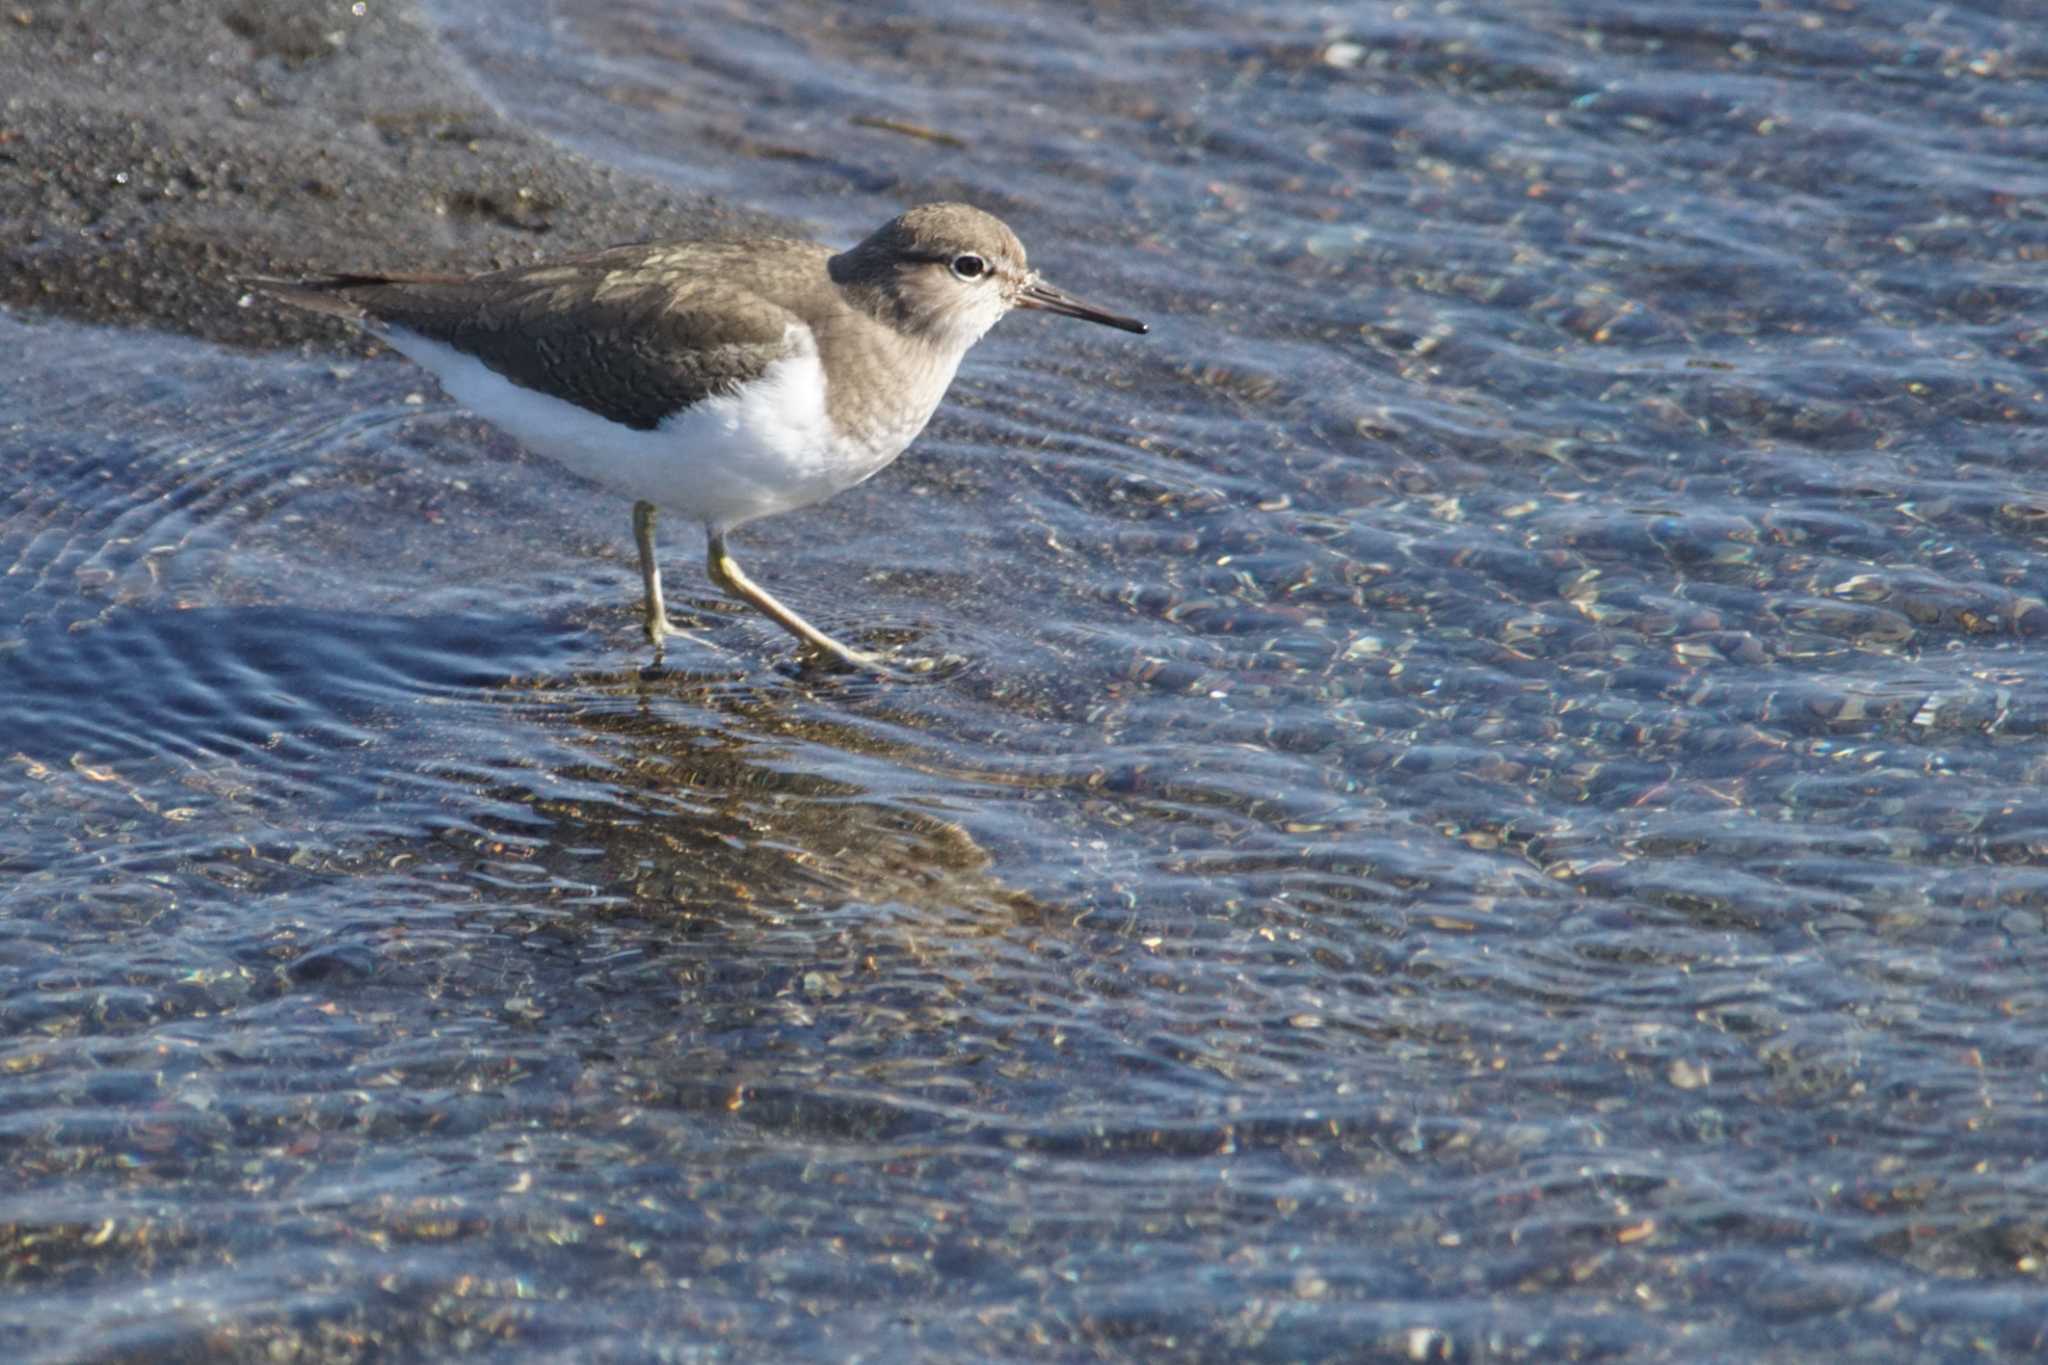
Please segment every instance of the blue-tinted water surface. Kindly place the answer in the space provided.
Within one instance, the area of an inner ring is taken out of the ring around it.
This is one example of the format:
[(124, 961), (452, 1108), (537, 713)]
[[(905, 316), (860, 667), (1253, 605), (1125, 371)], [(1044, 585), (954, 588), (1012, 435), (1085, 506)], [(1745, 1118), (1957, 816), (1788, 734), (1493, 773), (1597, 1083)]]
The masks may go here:
[(0, 940), (2, 1334), (25, 1356), (1394, 1360), (2037, 1358), (2048, 1326), (2042, 984), (2048, 964), (2048, 504), (2042, 491), (2047, 37), (2022, 6), (1712, 4), (712, 6), (559, 2), (437, 11), (477, 79), (512, 114), (597, 155), (854, 238), (907, 202), (966, 197), (1004, 214), (1057, 283), (1156, 324), (1144, 340), (1019, 315), (977, 349), (932, 431), (872, 484), (738, 537), (749, 568), (831, 632), (970, 660), (914, 685), (796, 675), (775, 628), (716, 602), (678, 532), (669, 577), (699, 636), (646, 669), (624, 507), (510, 448), (401, 363), (230, 356), (178, 341), (0, 320), (0, 346), (29, 357), (1, 391)]

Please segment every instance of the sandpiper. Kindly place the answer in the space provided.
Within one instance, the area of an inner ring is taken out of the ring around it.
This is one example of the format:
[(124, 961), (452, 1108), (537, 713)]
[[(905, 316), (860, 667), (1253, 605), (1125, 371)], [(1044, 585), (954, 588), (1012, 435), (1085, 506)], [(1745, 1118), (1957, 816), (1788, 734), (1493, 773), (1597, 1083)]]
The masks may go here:
[(1143, 334), (1146, 324), (1083, 302), (1046, 284), (1029, 268), (1022, 243), (1000, 219), (966, 204), (938, 203), (911, 208), (844, 253), (798, 239), (745, 237), (636, 244), (468, 277), (358, 274), (250, 281), (291, 304), (351, 319), (433, 373), (450, 396), (542, 454), (634, 501), (632, 522), (643, 579), (646, 633), (659, 655), (664, 635), (678, 633), (665, 612), (654, 540), (659, 508), (693, 517), (706, 527), (708, 575), (721, 590), (763, 612), (814, 652), (852, 667), (880, 663), (817, 629), (746, 576), (727, 549), (727, 534), (748, 521), (816, 503), (870, 477), (897, 457), (924, 428), (969, 348), (1011, 307), (1040, 309)]

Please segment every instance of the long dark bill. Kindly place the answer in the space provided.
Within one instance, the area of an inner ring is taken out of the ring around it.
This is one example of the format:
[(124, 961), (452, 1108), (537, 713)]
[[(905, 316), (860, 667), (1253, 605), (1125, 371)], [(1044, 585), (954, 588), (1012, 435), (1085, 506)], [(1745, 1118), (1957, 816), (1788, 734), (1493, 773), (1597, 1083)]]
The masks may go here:
[(1144, 322), (1095, 307), (1040, 281), (1034, 281), (1019, 292), (1016, 302), (1018, 307), (1039, 309), (1112, 327), (1136, 334), (1148, 333), (1150, 327)]

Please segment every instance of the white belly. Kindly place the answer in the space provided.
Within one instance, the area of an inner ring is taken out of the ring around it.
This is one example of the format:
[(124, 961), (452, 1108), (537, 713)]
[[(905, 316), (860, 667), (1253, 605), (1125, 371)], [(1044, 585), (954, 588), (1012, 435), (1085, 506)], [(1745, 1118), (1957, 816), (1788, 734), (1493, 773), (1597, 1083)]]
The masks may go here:
[(927, 413), (865, 441), (839, 441), (827, 416), (824, 375), (814, 345), (770, 365), (759, 379), (731, 395), (711, 398), (670, 417), (654, 430), (636, 430), (607, 420), (587, 410), (515, 384), (465, 353), (407, 330), (394, 328), (383, 333), (390, 343), (435, 375), (449, 396), (517, 439), (525, 446), (612, 490), (722, 529), (822, 500), (867, 478), (892, 461), (921, 429)]

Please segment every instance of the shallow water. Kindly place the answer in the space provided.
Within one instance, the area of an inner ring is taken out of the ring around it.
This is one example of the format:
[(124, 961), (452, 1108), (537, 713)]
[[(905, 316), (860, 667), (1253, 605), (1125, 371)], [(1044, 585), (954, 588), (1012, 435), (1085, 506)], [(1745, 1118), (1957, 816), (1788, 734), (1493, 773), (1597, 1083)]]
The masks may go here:
[[(1543, 5), (916, 9), (820, 21), (808, 7), (444, 6), (452, 39), (509, 112), (594, 153), (854, 237), (908, 201), (969, 197), (1011, 220), (1055, 282), (1155, 323), (1147, 339), (1016, 316), (976, 350), (933, 430), (871, 485), (735, 538), (749, 568), (833, 633), (968, 660), (914, 685), (796, 675), (778, 631), (713, 599), (687, 532), (669, 533), (670, 584), (699, 636), (646, 668), (624, 506), (517, 452), (400, 363), (233, 356), (175, 340), (0, 319), (0, 442), (0, 800), (0, 1148), (1, 1334), (23, 1358), (354, 1356), (1372, 1359), (2034, 1359), (2043, 1347), (2048, 695), (2041, 290), (2047, 42), (2016, 6)], [(963, 147), (850, 121), (915, 123)]]

